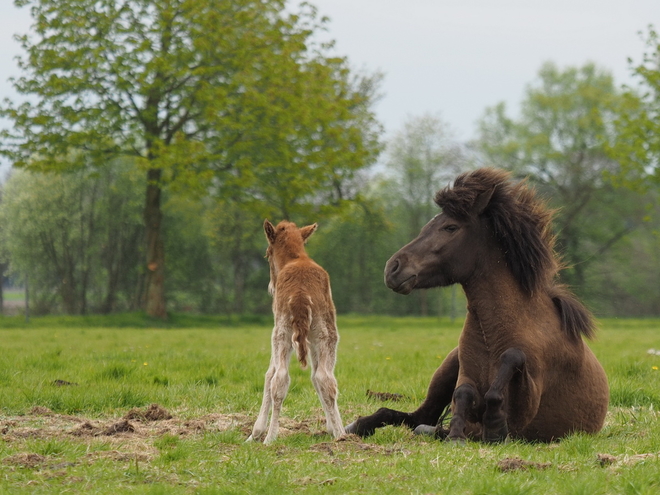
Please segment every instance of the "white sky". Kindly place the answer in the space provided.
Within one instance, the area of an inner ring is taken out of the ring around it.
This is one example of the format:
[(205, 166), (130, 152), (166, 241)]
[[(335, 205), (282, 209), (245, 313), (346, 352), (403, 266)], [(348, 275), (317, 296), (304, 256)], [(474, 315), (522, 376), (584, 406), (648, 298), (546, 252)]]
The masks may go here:
[[(466, 140), (474, 137), (475, 123), (487, 107), (506, 100), (510, 113), (515, 113), (526, 86), (533, 82), (542, 63), (551, 59), (560, 66), (579, 65), (592, 61), (612, 72), (618, 84), (632, 83), (627, 58), (641, 59), (645, 46), (638, 33), (653, 24), (660, 29), (660, 0), (309, 0), (322, 14), (330, 17), (329, 37), (336, 40), (337, 52), (348, 57), (354, 67), (383, 71), (385, 77), (381, 90), (385, 95), (375, 110), (389, 133), (397, 130), (407, 118), (429, 112), (438, 114), (454, 128), (457, 139)], [(15, 96), (6, 78), (19, 73), (13, 57), (20, 52), (11, 35), (28, 31), (30, 20), (27, 8), (17, 9), (11, 0), (0, 0), (0, 98)]]

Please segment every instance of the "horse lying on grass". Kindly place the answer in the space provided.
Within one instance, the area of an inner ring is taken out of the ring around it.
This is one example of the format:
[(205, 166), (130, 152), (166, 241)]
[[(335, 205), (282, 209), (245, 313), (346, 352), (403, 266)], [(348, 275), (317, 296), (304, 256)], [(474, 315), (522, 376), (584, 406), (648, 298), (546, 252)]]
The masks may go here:
[(270, 266), (270, 276), (269, 291), (273, 297), (274, 327), (272, 337), (272, 351), (270, 365), (266, 374), (261, 409), (248, 441), (260, 440), (266, 432), (269, 413), (272, 407), (271, 421), (264, 443), (271, 443), (277, 438), (280, 411), (290, 383), (288, 369), (293, 347), (303, 368), (307, 365), (308, 352), (312, 367), (311, 378), (325, 413), (328, 430), (336, 439), (345, 434), (337, 404), (338, 389), (334, 373), (338, 340), (335, 309), (332, 299), (328, 274), (305, 253), (304, 244), (317, 228), (315, 224), (298, 229), (294, 223), (283, 221), (275, 227), (266, 219), (264, 228), (268, 243), (267, 256)]
[[(514, 183), (506, 172), (487, 168), (460, 175), (452, 186), (436, 193), (435, 202), (443, 210), (421, 230), (419, 236), (392, 256), (385, 266), (385, 284), (397, 293), (408, 294), (415, 289), (461, 284), (467, 298), (467, 315), (457, 348), (450, 352), (432, 377), (426, 399), (416, 411), (408, 413), (382, 408), (370, 416), (361, 417), (346, 427), (346, 432), (365, 436), (373, 434), (376, 428), (388, 425), (402, 425), (454, 441), (470, 438), (493, 442), (504, 440), (507, 436), (534, 441), (551, 441), (577, 431), (596, 433), (602, 428), (609, 401), (608, 383), (604, 370), (581, 337), (592, 338), (594, 331), (592, 316), (569, 290), (555, 282), (560, 264), (554, 252), (554, 238), (550, 231), (552, 213), (524, 182)], [(452, 417), (447, 430), (440, 419), (450, 404)]]

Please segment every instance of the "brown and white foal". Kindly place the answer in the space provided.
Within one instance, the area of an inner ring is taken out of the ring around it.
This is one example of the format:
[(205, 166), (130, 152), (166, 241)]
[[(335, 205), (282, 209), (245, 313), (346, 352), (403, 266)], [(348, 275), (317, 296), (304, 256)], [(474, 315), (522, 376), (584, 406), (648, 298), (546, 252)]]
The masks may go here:
[[(336, 439), (345, 433), (337, 404), (338, 387), (334, 374), (338, 338), (335, 309), (332, 299), (328, 273), (306, 254), (304, 244), (317, 228), (317, 223), (299, 229), (294, 223), (282, 221), (275, 228), (267, 219), (264, 223), (264, 229), (269, 245), (266, 253), (270, 266), (270, 276), (269, 291), (273, 297), (274, 327), (272, 337), (272, 351), (270, 364), (266, 375), (261, 409), (248, 441), (260, 440), (267, 431), (264, 443), (272, 443), (277, 437), (280, 411), (290, 383), (288, 370), (291, 354), (294, 348), (301, 365), (306, 368), (308, 357), (311, 363), (311, 379), (321, 402), (326, 418), (327, 429)], [(271, 424), (267, 430), (268, 416), (272, 406)]]

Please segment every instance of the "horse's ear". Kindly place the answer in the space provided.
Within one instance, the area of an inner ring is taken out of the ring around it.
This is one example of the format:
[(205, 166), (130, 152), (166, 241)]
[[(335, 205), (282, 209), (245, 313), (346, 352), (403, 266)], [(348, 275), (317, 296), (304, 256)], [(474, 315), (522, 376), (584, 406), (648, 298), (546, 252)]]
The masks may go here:
[(492, 198), (494, 192), (497, 186), (496, 185), (478, 195), (473, 205), (472, 209), (473, 213), (477, 216), (481, 215), (485, 210), (489, 204)]
[(314, 224), (307, 226), (301, 228), (300, 231), (301, 234), (304, 242), (306, 243), (308, 239), (316, 230), (318, 226), (316, 222)]
[(270, 244), (274, 243), (275, 239), (275, 229), (273, 225), (266, 219), (264, 222), (264, 231), (267, 238)]

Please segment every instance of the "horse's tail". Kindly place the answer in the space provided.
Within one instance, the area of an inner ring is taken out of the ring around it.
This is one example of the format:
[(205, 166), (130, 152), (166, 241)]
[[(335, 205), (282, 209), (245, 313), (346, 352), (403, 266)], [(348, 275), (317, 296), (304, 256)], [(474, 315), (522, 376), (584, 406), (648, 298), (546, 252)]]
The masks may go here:
[(553, 288), (551, 294), (552, 300), (560, 315), (562, 328), (567, 333), (571, 336), (577, 339), (583, 336), (589, 339), (593, 339), (595, 335), (595, 324), (592, 313), (564, 286), (559, 285)]
[(298, 359), (303, 369), (307, 367), (308, 336), (312, 321), (312, 302), (310, 296), (303, 294), (298, 294), (290, 297), (289, 303), (292, 327), (293, 327), (292, 342)]

